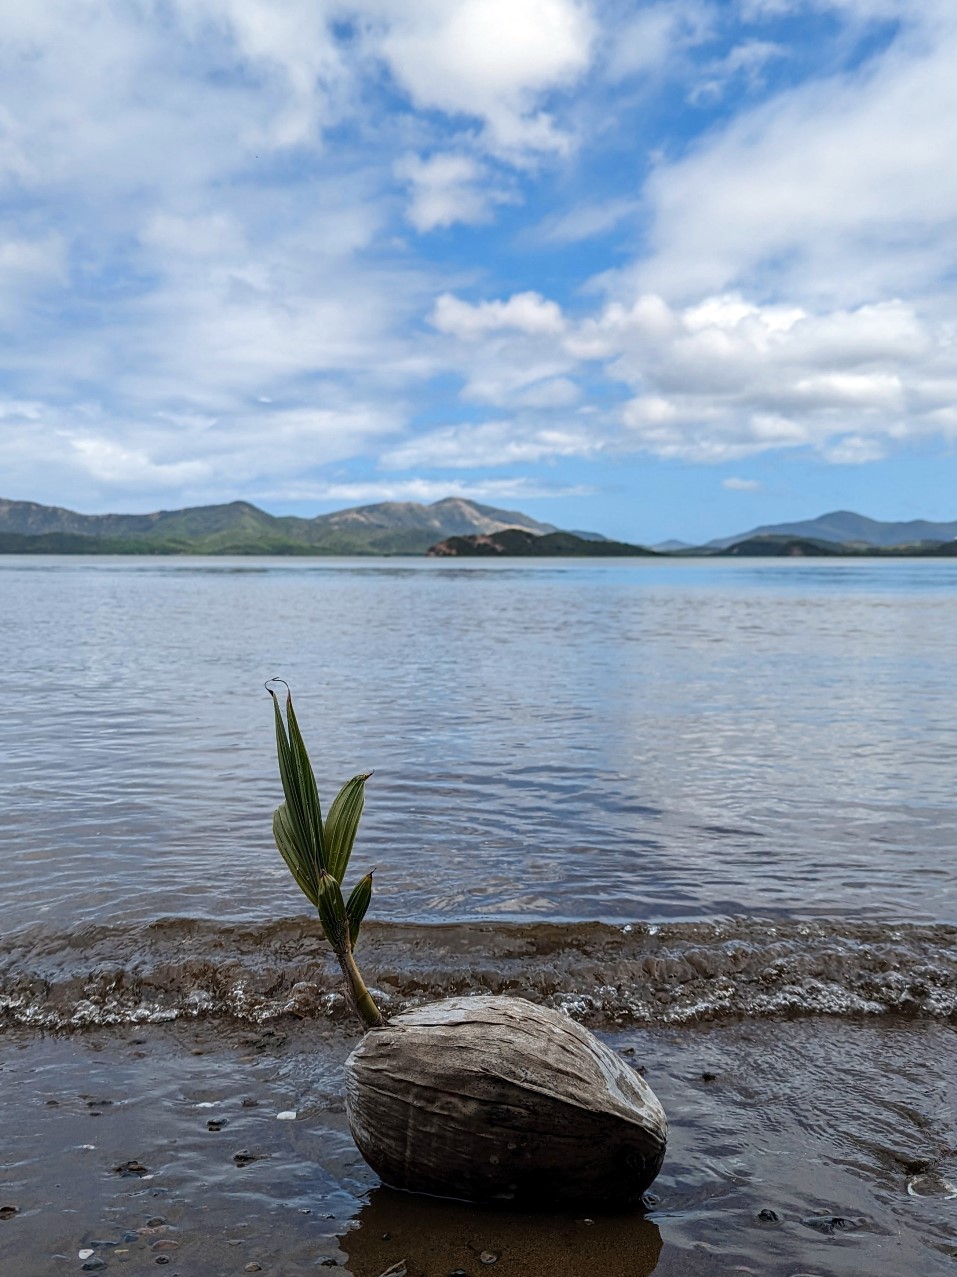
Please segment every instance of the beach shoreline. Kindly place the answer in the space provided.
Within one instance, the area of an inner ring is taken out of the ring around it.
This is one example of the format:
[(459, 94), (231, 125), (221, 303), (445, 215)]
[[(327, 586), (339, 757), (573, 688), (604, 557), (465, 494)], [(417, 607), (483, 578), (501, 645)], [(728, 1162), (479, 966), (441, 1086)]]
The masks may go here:
[(947, 1191), (957, 1179), (957, 1126), (951, 1096), (957, 1093), (957, 1035), (951, 1023), (883, 1018), (735, 1021), (693, 1028), (631, 1029), (601, 1036), (644, 1073), (666, 1107), (671, 1124), (669, 1150), (646, 1213), (604, 1218), (588, 1208), (554, 1217), (480, 1208), (384, 1190), (359, 1156), (348, 1133), (341, 1093), (342, 1063), (357, 1038), (344, 1024), (288, 1017), (265, 1026), (202, 1020), (51, 1035), (10, 1027), (0, 1036), (0, 1120), (6, 1136), (0, 1164), (0, 1204), (17, 1212), (0, 1220), (0, 1269), (28, 1277), (85, 1271), (145, 1271), (159, 1264), (171, 1274), (314, 1273), (317, 1267), (374, 1277), (403, 1262), (409, 1277), (445, 1277), (456, 1270), (542, 1277), (600, 1272), (606, 1277), (713, 1277), (734, 1272), (768, 1277), (897, 1277), (951, 1272), (957, 1252), (957, 1203)]

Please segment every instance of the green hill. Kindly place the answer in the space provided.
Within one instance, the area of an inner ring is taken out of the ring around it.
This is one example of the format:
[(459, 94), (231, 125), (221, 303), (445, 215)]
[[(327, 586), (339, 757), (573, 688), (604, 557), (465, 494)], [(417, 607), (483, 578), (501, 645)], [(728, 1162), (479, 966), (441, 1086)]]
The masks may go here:
[(311, 518), (272, 515), (245, 501), (136, 515), (85, 515), (59, 507), (0, 499), (0, 553), (41, 553), (259, 555), (422, 555), (441, 538), (463, 533), (488, 533), (519, 526), (531, 534), (554, 532), (553, 525), (541, 523), (524, 514), (481, 505), (459, 498), (450, 498), (428, 505), (394, 502), (353, 508)]
[(658, 557), (655, 552), (644, 547), (608, 540), (597, 541), (583, 538), (571, 533), (558, 531), (541, 535), (536, 535), (524, 529), (512, 528), (488, 534), (451, 537), (430, 547), (428, 554), (434, 557), (622, 557), (645, 556)]

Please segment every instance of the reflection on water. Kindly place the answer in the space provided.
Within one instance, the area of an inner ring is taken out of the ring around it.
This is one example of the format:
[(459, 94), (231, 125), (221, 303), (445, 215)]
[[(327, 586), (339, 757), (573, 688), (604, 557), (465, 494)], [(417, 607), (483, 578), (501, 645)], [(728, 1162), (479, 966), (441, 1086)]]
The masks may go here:
[(355, 867), (379, 866), (375, 915), (395, 919), (499, 918), (657, 920), (738, 914), (957, 919), (951, 852), (956, 839), (953, 633), (957, 627), (957, 562), (445, 565), (431, 561), (30, 560), (0, 559), (0, 689), (3, 693), (0, 851), (6, 874), (0, 913), (4, 929), (185, 916), (256, 922), (300, 910), (300, 900), (270, 841), (270, 817), (279, 795), (265, 678), (288, 678), (327, 799), (349, 774), (374, 767)]
[(368, 1202), (357, 1215), (356, 1226), (341, 1237), (340, 1244), (348, 1257), (348, 1267), (355, 1277), (380, 1277), (393, 1268), (397, 1273), (404, 1267), (408, 1277), (445, 1277), (453, 1272), (478, 1273), (499, 1265), (493, 1271), (515, 1274), (600, 1274), (604, 1277), (646, 1277), (655, 1271), (663, 1245), (658, 1226), (639, 1213), (592, 1217), (522, 1213), (478, 1207), (379, 1188), (370, 1193)]

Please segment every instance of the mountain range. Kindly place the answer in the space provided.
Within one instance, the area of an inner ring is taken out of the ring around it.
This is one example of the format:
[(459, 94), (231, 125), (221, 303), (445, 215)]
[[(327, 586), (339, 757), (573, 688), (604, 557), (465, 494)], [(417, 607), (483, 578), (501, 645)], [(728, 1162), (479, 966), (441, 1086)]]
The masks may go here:
[(744, 541), (766, 537), (788, 537), (807, 538), (855, 547), (863, 546), (887, 547), (954, 540), (957, 536), (957, 521), (943, 522), (916, 520), (901, 522), (887, 522), (875, 520), (849, 511), (836, 511), (808, 520), (760, 526), (748, 532), (709, 541), (706, 548), (723, 549)]
[[(428, 505), (411, 502), (389, 502), (350, 508), (310, 518), (271, 515), (246, 501), (145, 514), (85, 515), (60, 507), (0, 499), (0, 553), (356, 555), (424, 554), (433, 546), (450, 538), (488, 537), (516, 528), (539, 538), (559, 533), (594, 543), (608, 540), (597, 533), (565, 531), (516, 511), (506, 510), (451, 496)], [(653, 547), (660, 552), (687, 554), (744, 553), (748, 554), (843, 553), (900, 547), (941, 546), (937, 553), (952, 553), (957, 535), (957, 521), (882, 522), (848, 511), (834, 511), (814, 519), (761, 526), (733, 536), (718, 538), (699, 548), (674, 540)], [(585, 552), (559, 540), (522, 550), (514, 537), (507, 553), (558, 553)]]
[[(540, 535), (556, 532), (556, 527), (522, 514), (452, 497), (427, 505), (409, 502), (392, 502), (356, 507), (310, 518), (271, 515), (245, 501), (145, 514), (84, 515), (64, 508), (0, 499), (0, 552), (75, 553), (316, 554), (424, 554), (431, 545), (448, 537), (492, 533), (515, 527)], [(596, 534), (578, 534), (600, 540)]]

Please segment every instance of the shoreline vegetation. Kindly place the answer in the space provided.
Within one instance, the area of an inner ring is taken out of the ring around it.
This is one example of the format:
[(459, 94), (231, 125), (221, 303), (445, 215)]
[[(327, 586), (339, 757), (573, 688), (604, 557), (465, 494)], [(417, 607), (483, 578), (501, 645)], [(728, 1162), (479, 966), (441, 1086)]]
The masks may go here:
[[(309, 518), (271, 515), (244, 501), (140, 515), (85, 515), (57, 507), (0, 499), (0, 555), (370, 557), (620, 557), (656, 559), (779, 557), (868, 558), (957, 557), (957, 524), (912, 523), (887, 525), (842, 511), (800, 524), (756, 529), (749, 533), (698, 546), (674, 542), (652, 547), (613, 540), (598, 533), (562, 530), (515, 511), (503, 510), (458, 498), (447, 498), (429, 505), (407, 502), (386, 502)], [(807, 530), (822, 530), (829, 535), (810, 535)]]

